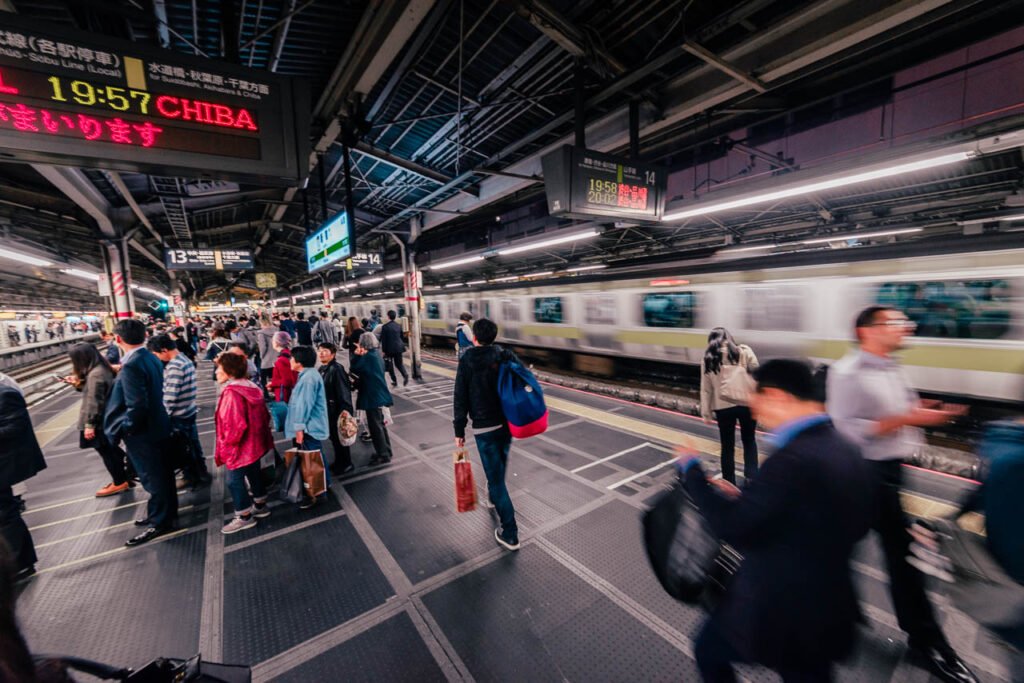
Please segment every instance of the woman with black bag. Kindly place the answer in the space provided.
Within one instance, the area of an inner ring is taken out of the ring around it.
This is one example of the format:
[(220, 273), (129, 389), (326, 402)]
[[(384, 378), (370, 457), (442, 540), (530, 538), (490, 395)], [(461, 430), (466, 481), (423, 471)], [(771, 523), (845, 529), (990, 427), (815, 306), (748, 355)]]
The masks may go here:
[(98, 452), (112, 478), (111, 482), (96, 492), (96, 497), (113, 496), (127, 491), (133, 486), (131, 479), (134, 475), (127, 463), (126, 454), (118, 445), (109, 442), (103, 431), (104, 414), (107, 401), (115, 379), (115, 372), (106, 358), (102, 356), (93, 344), (81, 343), (72, 347), (68, 354), (72, 364), (72, 374), (63, 380), (84, 394), (78, 420), (81, 449), (92, 448)]

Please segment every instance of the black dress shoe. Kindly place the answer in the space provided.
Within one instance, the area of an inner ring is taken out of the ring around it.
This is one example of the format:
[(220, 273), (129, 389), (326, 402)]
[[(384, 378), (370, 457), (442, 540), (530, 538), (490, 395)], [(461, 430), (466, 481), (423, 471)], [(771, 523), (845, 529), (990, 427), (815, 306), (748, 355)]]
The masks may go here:
[(911, 661), (929, 671), (940, 680), (949, 683), (979, 683), (978, 679), (962, 660), (952, 649), (940, 648), (932, 646), (922, 647), (911, 645), (910, 649)]
[(126, 541), (125, 545), (129, 547), (138, 546), (165, 534), (169, 533), (174, 530), (173, 527), (149, 527), (144, 531)]
[(150, 527), (150, 521), (148, 517), (145, 517), (134, 520), (134, 525), (141, 527)]

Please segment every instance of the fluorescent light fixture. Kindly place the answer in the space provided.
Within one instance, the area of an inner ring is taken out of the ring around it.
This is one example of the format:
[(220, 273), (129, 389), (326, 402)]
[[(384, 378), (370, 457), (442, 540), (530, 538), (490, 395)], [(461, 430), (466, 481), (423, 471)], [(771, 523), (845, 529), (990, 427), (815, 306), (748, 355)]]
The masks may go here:
[(796, 242), (793, 244), (806, 245), (810, 245), (869, 238), (922, 232), (923, 228), (918, 227), (916, 228), (911, 228), (891, 230), (857, 234), (839, 235), (821, 238), (817, 238)]
[(484, 259), (484, 255), (475, 255), (473, 256), (465, 257), (429, 266), (429, 270), (433, 271), (442, 270), (479, 261)]
[(514, 276), (509, 276), (498, 278), (493, 278), (490, 282), (505, 282), (516, 281), (520, 279), (520, 277), (516, 275)]
[(712, 202), (705, 205), (666, 214), (662, 220), (667, 222), (789, 198), (903, 174), (955, 163), (971, 158), (972, 154), (968, 152), (956, 152), (862, 172), (843, 175), (827, 180), (803, 184), (783, 189), (720, 202)]
[(543, 248), (597, 236), (600, 234), (597, 230), (590, 229), (585, 231), (539, 241), (530, 244), (498, 249), (498, 256), (505, 256)]
[(998, 222), (1011, 222), (1024, 220), (1024, 213), (1018, 214), (997, 216), (993, 216), (982, 218), (975, 218), (959, 221), (956, 222), (960, 225), (973, 225)]
[(75, 268), (71, 268), (69, 269), (60, 269), (63, 273), (74, 276), (95, 281), (98, 281), (100, 275)]
[(602, 269), (606, 268), (608, 266), (605, 264), (597, 264), (595, 265), (579, 266), (571, 268), (567, 268), (565, 272), (578, 272)]
[(430, 285), (432, 286), (427, 286), (423, 288), (426, 291), (434, 291), (443, 289), (443, 287), (439, 285)]
[(523, 278), (534, 277), (540, 277), (552, 275), (554, 271), (540, 271), (536, 272), (530, 273), (522, 275)]
[(28, 265), (43, 267), (55, 265), (50, 261), (6, 249), (0, 248), (0, 258), (16, 261)]
[(450, 288), (459, 287), (463, 286), (463, 283), (459, 282), (446, 284), (445, 283), (444, 288)]
[(404, 277), (404, 272), (394, 273), (385, 275), (384, 278), (386, 280), (393, 280), (400, 279)]
[(376, 277), (357, 281), (358, 286), (364, 286), (372, 284), (379, 283), (384, 281), (384, 277)]
[(468, 286), (473, 286), (482, 284), (486, 284), (487, 280), (473, 280), (475, 281), (470, 281), (465, 284)]
[(762, 245), (758, 245), (742, 247), (727, 247), (719, 250), (715, 253), (722, 254), (731, 254), (758, 251), (769, 250), (781, 245), (771, 244), (764, 244)]

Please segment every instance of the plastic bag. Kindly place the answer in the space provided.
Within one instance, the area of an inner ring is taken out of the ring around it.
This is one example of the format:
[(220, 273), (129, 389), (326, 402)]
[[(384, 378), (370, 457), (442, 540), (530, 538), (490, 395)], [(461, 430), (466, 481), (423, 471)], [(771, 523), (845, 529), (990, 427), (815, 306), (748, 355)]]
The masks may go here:
[(477, 500), (476, 489), (471, 465), (467, 458), (467, 451), (463, 449), (457, 449), (454, 454), (454, 472), (456, 508), (458, 512), (467, 512), (475, 509)]
[(356, 441), (359, 429), (357, 420), (346, 411), (342, 411), (338, 419), (337, 429), (341, 444), (344, 446), (352, 446)]

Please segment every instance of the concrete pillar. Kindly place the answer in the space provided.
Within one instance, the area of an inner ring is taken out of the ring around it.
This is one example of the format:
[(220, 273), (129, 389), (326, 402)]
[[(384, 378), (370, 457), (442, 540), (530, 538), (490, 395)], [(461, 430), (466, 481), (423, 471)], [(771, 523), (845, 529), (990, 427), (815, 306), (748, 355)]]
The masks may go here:
[(113, 304), (113, 316), (118, 319), (133, 317), (133, 298), (131, 292), (130, 272), (126, 266), (127, 256), (125, 250), (126, 246), (123, 240), (110, 241), (105, 244), (106, 254), (106, 264), (111, 287), (111, 300)]
[(422, 221), (421, 217), (414, 217), (410, 223), (410, 236), (408, 245), (402, 245), (401, 249), (404, 275), (403, 280), (410, 328), (409, 339), (411, 357), (412, 375), (414, 379), (422, 381), (421, 328), (422, 301), (421, 296), (422, 285), (421, 274), (415, 263), (415, 244), (421, 229)]

